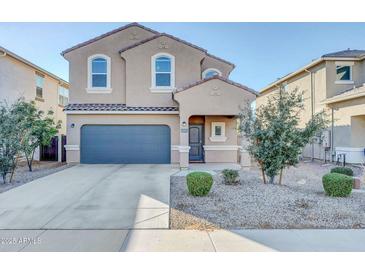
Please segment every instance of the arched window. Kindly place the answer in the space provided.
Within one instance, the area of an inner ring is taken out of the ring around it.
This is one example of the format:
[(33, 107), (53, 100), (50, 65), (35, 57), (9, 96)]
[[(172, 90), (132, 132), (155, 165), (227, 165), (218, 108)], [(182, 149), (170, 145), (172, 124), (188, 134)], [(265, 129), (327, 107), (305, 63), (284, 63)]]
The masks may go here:
[(217, 76), (221, 76), (222, 75), (220, 71), (216, 69), (212, 68), (209, 68), (204, 71), (203, 71), (202, 75), (202, 79), (205, 79), (213, 77), (219, 75)]
[(110, 57), (109, 57), (105, 55), (98, 54), (96, 55), (90, 56), (88, 59), (88, 90), (91, 91), (111, 91), (110, 80)]
[(174, 56), (166, 53), (161, 53), (152, 57), (151, 63), (152, 73), (152, 89), (159, 89), (171, 91), (175, 85), (175, 73)]

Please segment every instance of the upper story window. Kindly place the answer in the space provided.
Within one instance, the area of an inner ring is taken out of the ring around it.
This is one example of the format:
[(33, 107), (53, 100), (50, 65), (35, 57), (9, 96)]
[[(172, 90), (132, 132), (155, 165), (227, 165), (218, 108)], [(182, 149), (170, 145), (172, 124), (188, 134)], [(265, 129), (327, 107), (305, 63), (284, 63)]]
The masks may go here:
[(223, 74), (218, 70), (213, 68), (209, 68), (204, 71), (203, 71), (202, 75), (202, 79), (206, 79), (216, 76), (220, 76)]
[(36, 98), (43, 98), (44, 81), (44, 76), (39, 74), (36, 74)]
[(68, 104), (69, 96), (69, 91), (66, 87), (62, 86), (59, 86), (58, 89), (58, 104), (62, 106), (66, 106)]
[(111, 73), (110, 57), (100, 54), (99, 54), (88, 57), (88, 86), (87, 91), (96, 93), (103, 92), (111, 92), (111, 87), (110, 83)]
[(352, 68), (353, 62), (336, 62), (336, 83), (338, 84), (342, 84), (342, 83), (346, 84), (350, 84), (353, 83), (352, 80)]
[(175, 67), (174, 56), (166, 53), (163, 53), (152, 56), (151, 64), (152, 72), (152, 84), (151, 91), (157, 91), (159, 90), (165, 92), (170, 92), (174, 89), (175, 85)]

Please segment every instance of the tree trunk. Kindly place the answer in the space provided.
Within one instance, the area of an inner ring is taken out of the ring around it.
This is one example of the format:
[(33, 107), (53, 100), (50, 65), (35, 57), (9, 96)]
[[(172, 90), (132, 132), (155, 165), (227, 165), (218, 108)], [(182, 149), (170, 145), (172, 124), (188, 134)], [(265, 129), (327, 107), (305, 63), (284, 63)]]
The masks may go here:
[(283, 169), (280, 170), (279, 184), (280, 185), (282, 185), (282, 179)]
[(6, 184), (6, 172), (2, 172), (3, 183)]
[(32, 170), (32, 166), (30, 160), (30, 159), (26, 153), (25, 155), (27, 162), (28, 168), (31, 173)]
[(15, 170), (17, 166), (18, 157), (15, 158), (17, 159), (15, 159), (11, 173), (10, 180), (9, 178), (9, 183), (11, 183), (15, 172)]
[(275, 176), (271, 176), (270, 178), (269, 176), (269, 182), (270, 184), (274, 184), (274, 182)]
[(266, 182), (266, 178), (264, 170), (261, 164), (260, 164), (262, 175), (264, 184), (268, 183)]

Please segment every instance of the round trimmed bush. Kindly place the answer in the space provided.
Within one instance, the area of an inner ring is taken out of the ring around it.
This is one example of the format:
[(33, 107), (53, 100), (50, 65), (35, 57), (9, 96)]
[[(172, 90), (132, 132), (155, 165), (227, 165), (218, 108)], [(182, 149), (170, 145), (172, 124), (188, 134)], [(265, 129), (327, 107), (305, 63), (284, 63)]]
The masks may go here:
[(337, 173), (346, 175), (351, 176), (353, 176), (353, 170), (351, 168), (347, 167), (335, 167), (331, 169), (331, 173)]
[(224, 180), (225, 184), (231, 185), (234, 184), (238, 184), (240, 181), (239, 172), (237, 170), (229, 169), (224, 169), (222, 172), (222, 173)]
[(325, 191), (328, 196), (335, 197), (346, 197), (350, 195), (352, 190), (353, 184), (353, 178), (349, 176), (343, 174), (335, 173), (328, 173), (322, 177), (323, 186)]
[(213, 179), (212, 175), (206, 172), (193, 172), (187, 175), (187, 185), (189, 193), (194, 196), (206, 196), (209, 192), (211, 188), (213, 183)]

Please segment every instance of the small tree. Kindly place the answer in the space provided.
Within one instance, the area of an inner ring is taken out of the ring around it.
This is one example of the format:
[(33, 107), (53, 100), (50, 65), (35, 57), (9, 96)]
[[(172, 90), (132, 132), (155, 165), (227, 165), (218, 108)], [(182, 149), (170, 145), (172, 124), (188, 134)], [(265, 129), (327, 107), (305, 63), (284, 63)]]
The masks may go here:
[(328, 122), (324, 112), (316, 113), (303, 128), (299, 128), (300, 114), (304, 109), (302, 94), (297, 89), (291, 92), (285, 92), (281, 87), (279, 93), (269, 97), (267, 103), (258, 108), (255, 114), (249, 106), (243, 109), (240, 115), (240, 131), (247, 139), (249, 144), (247, 149), (256, 160), (261, 168), (264, 183), (267, 183), (266, 176), (270, 177), (268, 182), (273, 183), (276, 175), (280, 174), (279, 182), (281, 185), (282, 172), (285, 167), (292, 166), (298, 163), (299, 156), (305, 145), (309, 143), (315, 134), (325, 128)]
[(20, 144), (20, 149), (26, 158), (29, 171), (32, 171), (32, 167), (34, 156), (35, 150), (42, 145), (46, 146), (50, 144), (52, 138), (58, 131), (61, 125), (61, 120), (55, 123), (53, 117), (53, 111), (49, 110), (45, 116), (43, 111), (38, 110), (33, 102), (29, 103), (22, 100), (19, 100), (13, 105), (12, 110), (12, 115), (16, 118), (19, 131), (22, 132), (22, 138)]
[(4, 183), (6, 183), (7, 174), (11, 173), (12, 174), (9, 181), (10, 183), (15, 169), (19, 150), (20, 150), (20, 143), (21, 135), (17, 128), (16, 123), (15, 117), (11, 115), (11, 108), (4, 102), (0, 102), (0, 172)]

